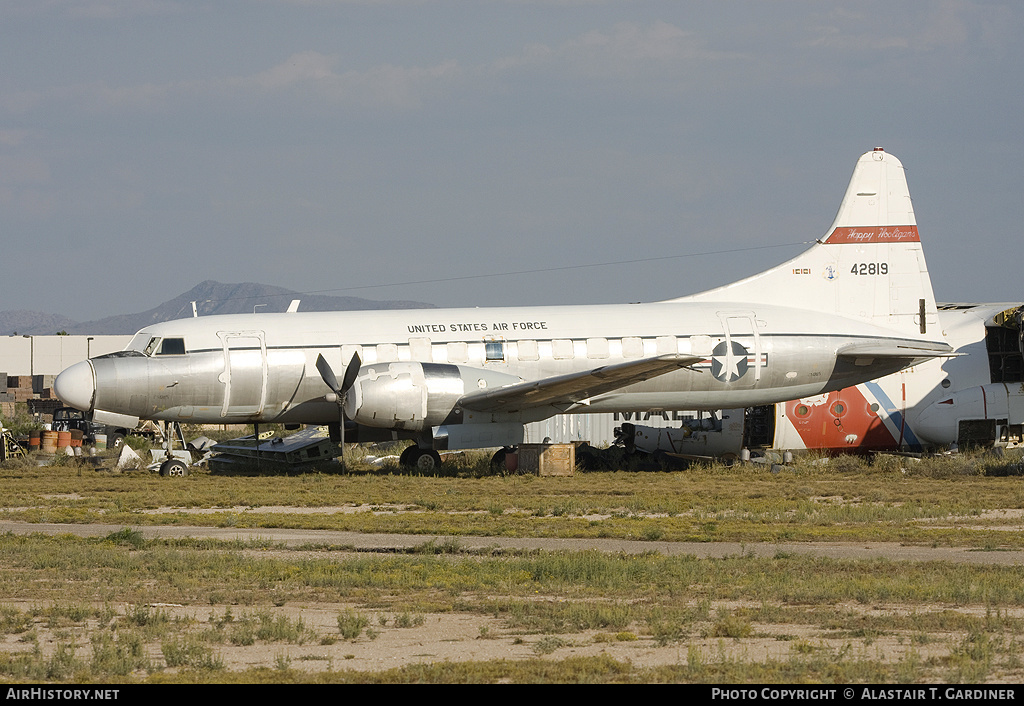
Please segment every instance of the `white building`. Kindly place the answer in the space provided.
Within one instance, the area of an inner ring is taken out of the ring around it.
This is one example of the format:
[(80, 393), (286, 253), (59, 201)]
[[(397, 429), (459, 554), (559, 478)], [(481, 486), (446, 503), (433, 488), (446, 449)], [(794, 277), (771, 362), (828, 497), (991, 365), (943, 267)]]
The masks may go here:
[(32, 375), (43, 375), (54, 376), (73, 364), (95, 356), (122, 350), (131, 339), (132, 335), (101, 335), (93, 336), (71, 335), (17, 335), (0, 337), (0, 372), (13, 376)]

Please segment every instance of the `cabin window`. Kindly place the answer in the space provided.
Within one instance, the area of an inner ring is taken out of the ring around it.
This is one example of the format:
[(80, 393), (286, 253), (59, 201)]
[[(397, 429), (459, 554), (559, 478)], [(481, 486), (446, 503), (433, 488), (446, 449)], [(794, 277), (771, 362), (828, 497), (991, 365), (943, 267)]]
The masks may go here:
[(345, 344), (341, 346), (341, 360), (346, 367), (352, 359), (353, 355), (358, 355), (361, 363), (366, 362), (362, 346), (349, 344)]
[(643, 342), (641, 338), (637, 337), (629, 337), (621, 339), (622, 353), (624, 358), (641, 358), (643, 355)]
[(588, 358), (595, 359), (607, 359), (609, 356), (609, 347), (607, 339), (603, 338), (589, 338), (586, 342), (587, 354)]
[(399, 360), (398, 351), (398, 346), (395, 344), (379, 344), (376, 346), (377, 362), (391, 362)]
[(537, 341), (533, 340), (520, 340), (517, 344), (518, 359), (521, 361), (535, 361), (539, 360), (539, 349)]
[(415, 361), (428, 362), (432, 362), (432, 345), (429, 338), (421, 337), (409, 338), (410, 359)]
[(186, 352), (183, 338), (164, 338), (156, 355), (184, 355)]
[(696, 335), (689, 338), (690, 346), (690, 351), (692, 355), (703, 356), (711, 356), (712, 352), (712, 341), (710, 336), (704, 335)]
[(485, 346), (485, 360), (489, 362), (497, 362), (505, 360), (504, 341), (498, 340), (487, 340), (484, 342)]
[(446, 347), (447, 349), (447, 359), (449, 363), (456, 364), (463, 364), (468, 362), (469, 358), (469, 345), (465, 342), (449, 342)]
[(552, 351), (552, 357), (557, 360), (562, 359), (572, 359), (574, 356), (574, 352), (573, 341), (569, 339), (555, 339), (551, 341)]
[(675, 354), (679, 353), (677, 340), (675, 336), (660, 336), (656, 338), (656, 351), (658, 355)]
[(158, 347), (160, 340), (161, 339), (157, 337), (151, 338), (144, 351), (143, 351), (146, 356), (150, 356), (154, 354)]

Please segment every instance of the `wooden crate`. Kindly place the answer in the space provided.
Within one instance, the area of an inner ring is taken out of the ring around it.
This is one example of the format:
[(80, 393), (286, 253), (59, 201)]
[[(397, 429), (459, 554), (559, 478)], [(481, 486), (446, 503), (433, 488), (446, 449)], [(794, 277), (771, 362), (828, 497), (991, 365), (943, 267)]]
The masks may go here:
[(518, 445), (518, 471), (525, 473), (533, 473), (543, 476), (572, 476), (575, 469), (575, 444), (554, 444), (530, 443)]

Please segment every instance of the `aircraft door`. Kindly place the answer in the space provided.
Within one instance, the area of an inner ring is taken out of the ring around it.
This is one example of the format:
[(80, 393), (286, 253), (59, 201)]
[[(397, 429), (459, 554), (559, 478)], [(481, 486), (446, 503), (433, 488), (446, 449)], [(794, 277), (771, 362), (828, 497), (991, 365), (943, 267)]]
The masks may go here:
[(761, 380), (763, 354), (754, 314), (750, 312), (720, 312), (719, 316), (722, 320), (726, 339), (716, 344), (712, 352), (712, 373), (715, 378), (734, 387), (743, 388), (755, 387)]
[(225, 360), (225, 368), (219, 380), (225, 385), (222, 417), (250, 417), (262, 414), (266, 401), (268, 370), (265, 337), (263, 331), (247, 331), (243, 332), (220, 332)]

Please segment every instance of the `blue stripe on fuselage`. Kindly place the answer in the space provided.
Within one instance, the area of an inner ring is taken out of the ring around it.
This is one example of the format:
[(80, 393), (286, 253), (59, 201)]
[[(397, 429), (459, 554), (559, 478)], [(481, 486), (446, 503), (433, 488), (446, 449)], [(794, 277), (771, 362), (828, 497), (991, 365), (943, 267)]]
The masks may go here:
[(870, 381), (863, 384), (872, 394), (878, 401), (888, 416), (896, 426), (897, 430), (903, 427), (903, 436), (904, 440), (912, 450), (917, 451), (922, 450), (921, 444), (910, 426), (904, 423), (904, 417), (903, 415), (878, 383), (874, 381)]

